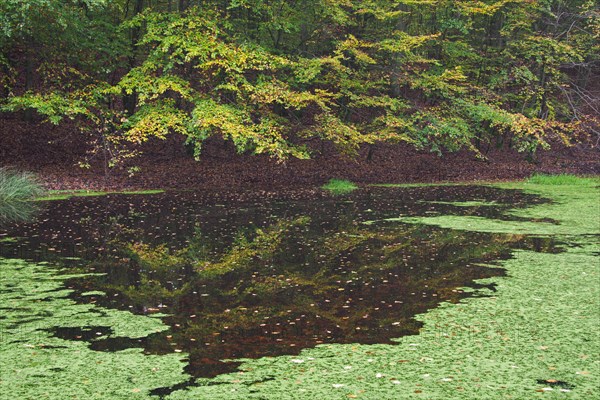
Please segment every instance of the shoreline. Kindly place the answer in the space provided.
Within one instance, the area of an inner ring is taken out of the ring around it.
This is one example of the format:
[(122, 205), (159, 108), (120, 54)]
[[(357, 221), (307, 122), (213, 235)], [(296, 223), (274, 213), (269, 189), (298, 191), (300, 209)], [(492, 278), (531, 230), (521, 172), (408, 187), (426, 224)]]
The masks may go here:
[(586, 176), (600, 175), (600, 149), (591, 148), (583, 149), (568, 148), (539, 152), (536, 164), (525, 160), (523, 154), (508, 150), (500, 150), (490, 153), (486, 161), (476, 159), (473, 154), (465, 151), (447, 154), (441, 157), (427, 152), (418, 152), (403, 145), (389, 146), (381, 145), (370, 162), (363, 157), (348, 159), (333, 152), (310, 160), (291, 159), (284, 163), (280, 163), (267, 157), (235, 154), (229, 151), (211, 152), (198, 161), (182, 155), (155, 161), (152, 152), (136, 160), (135, 165), (140, 171), (132, 175), (124, 168), (116, 169), (106, 176), (99, 165), (86, 169), (74, 166), (74, 162), (67, 163), (48, 160), (24, 160), (4, 165), (35, 173), (46, 190), (75, 191), (133, 191), (183, 189), (197, 189), (211, 191), (235, 191), (256, 190), (273, 191), (294, 188), (320, 187), (332, 179), (347, 180), (359, 185), (378, 184), (413, 184), (498, 183), (525, 179), (536, 173), (547, 174), (559, 174), (564, 173)]

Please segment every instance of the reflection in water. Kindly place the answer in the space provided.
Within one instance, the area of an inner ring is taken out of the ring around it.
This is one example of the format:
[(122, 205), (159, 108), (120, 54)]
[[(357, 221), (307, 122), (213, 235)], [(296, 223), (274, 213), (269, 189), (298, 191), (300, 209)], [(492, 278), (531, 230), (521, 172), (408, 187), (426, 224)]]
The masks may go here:
[[(4, 244), (0, 255), (36, 259), (53, 259), (77, 269), (105, 273), (71, 281), (77, 301), (91, 301), (110, 307), (126, 308), (136, 313), (164, 313), (171, 330), (139, 340), (113, 336), (109, 327), (84, 327), (62, 328), (53, 333), (59, 337), (89, 341), (93, 350), (110, 351), (142, 346), (149, 355), (181, 351), (190, 353), (187, 371), (195, 377), (208, 377), (234, 370), (239, 364), (222, 360), (298, 353), (302, 349), (324, 343), (392, 343), (390, 339), (419, 332), (420, 324), (413, 317), (445, 301), (456, 301), (467, 295), (457, 288), (473, 285), (473, 280), (502, 274), (502, 270), (483, 265), (509, 256), (514, 248), (553, 251), (553, 240), (511, 235), (485, 234), (387, 222), (368, 224), (362, 223), (405, 215), (468, 214), (505, 218), (501, 212), (509, 206), (539, 203), (542, 199), (512, 191), (473, 187), (434, 187), (365, 190), (340, 198), (331, 198), (322, 193), (291, 193), (269, 198), (252, 195), (231, 197), (203, 196), (192, 192), (145, 196), (115, 196), (54, 202), (36, 224), (14, 226), (7, 234), (23, 238), (18, 243)], [(470, 208), (449, 203), (455, 200), (474, 202)], [(476, 201), (495, 200), (495, 205), (477, 206)], [(89, 294), (100, 289), (105, 295)], [(103, 335), (87, 335), (92, 331)], [(69, 260), (75, 256), (83, 260)]]

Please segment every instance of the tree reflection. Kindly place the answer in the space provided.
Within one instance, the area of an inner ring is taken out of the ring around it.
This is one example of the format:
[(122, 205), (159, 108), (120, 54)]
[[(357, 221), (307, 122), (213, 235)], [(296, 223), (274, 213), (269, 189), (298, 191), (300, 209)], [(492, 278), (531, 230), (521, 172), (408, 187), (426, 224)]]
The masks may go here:
[[(108, 280), (104, 288), (138, 311), (148, 313), (165, 312), (170, 315), (164, 319), (173, 327), (170, 332), (153, 337), (144, 344), (148, 353), (162, 353), (179, 349), (190, 353), (188, 371), (195, 376), (212, 376), (235, 369), (237, 363), (224, 363), (220, 360), (298, 353), (301, 349), (323, 343), (392, 343), (390, 339), (419, 332), (420, 325), (413, 317), (444, 301), (457, 301), (466, 295), (458, 288), (472, 284), (473, 280), (503, 274), (502, 270), (482, 265), (490, 261), (508, 257), (513, 248), (552, 249), (551, 239), (528, 239), (519, 235), (478, 234), (403, 224), (360, 225), (342, 217), (335, 229), (322, 230), (322, 221), (304, 216), (282, 220), (267, 227), (238, 234), (232, 244), (219, 255), (207, 250), (213, 247), (200, 232), (189, 238), (185, 247), (173, 251), (165, 244), (151, 245), (140, 242), (119, 244), (119, 255), (111, 261), (132, 274), (128, 284)], [(111, 350), (110, 341), (103, 349)]]

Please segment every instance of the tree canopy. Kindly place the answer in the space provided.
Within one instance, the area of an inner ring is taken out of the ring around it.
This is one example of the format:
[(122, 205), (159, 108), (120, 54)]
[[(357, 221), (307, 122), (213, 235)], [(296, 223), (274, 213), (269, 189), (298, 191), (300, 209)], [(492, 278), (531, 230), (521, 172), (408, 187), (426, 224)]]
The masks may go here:
[(308, 141), (316, 139), (332, 142), (342, 152), (354, 155), (361, 144), (402, 141), (437, 152), (467, 148), (479, 153), (483, 143), (510, 142), (521, 151), (533, 152), (553, 137), (568, 142), (579, 132), (598, 132), (598, 100), (591, 87), (600, 69), (600, 13), (594, 0), (205, 0), (201, 1), (183, 0), (5, 0), (0, 3), (0, 81), (3, 88), (0, 106), (4, 112), (34, 111), (56, 125), (70, 118), (94, 133), (98, 147), (113, 149), (114, 160), (131, 155), (131, 149), (150, 139), (182, 134), (200, 158), (203, 141), (216, 134), (232, 142), (240, 152), (264, 153), (282, 160), (288, 157), (309, 158)]

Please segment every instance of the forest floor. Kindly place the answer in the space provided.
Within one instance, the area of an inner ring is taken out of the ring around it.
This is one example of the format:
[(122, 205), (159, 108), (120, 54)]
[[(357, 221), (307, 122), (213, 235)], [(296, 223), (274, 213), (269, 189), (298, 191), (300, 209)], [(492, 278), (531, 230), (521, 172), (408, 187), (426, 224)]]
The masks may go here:
[(85, 158), (86, 138), (73, 133), (67, 134), (61, 128), (41, 125), (28, 125), (16, 120), (4, 120), (0, 133), (0, 165), (7, 165), (37, 173), (48, 190), (136, 190), (141, 189), (196, 188), (206, 190), (276, 190), (282, 188), (320, 186), (332, 178), (345, 179), (358, 183), (423, 183), (469, 181), (502, 181), (526, 178), (537, 172), (546, 174), (567, 173), (582, 175), (600, 174), (600, 148), (585, 144), (569, 147), (559, 144), (553, 145), (551, 149), (537, 151), (534, 161), (528, 160), (525, 154), (507, 148), (484, 144), (481, 149), (486, 158), (479, 158), (471, 151), (447, 152), (441, 155), (426, 151), (418, 151), (410, 144), (377, 144), (371, 148), (363, 147), (354, 159), (340, 155), (330, 144), (308, 143), (315, 155), (309, 160), (290, 159), (285, 162), (279, 162), (268, 157), (237, 154), (230, 143), (214, 138), (207, 142), (199, 161), (195, 161), (185, 148), (181, 138), (174, 137), (146, 145), (141, 156), (128, 162), (139, 170), (131, 176), (125, 168), (115, 169), (106, 175), (98, 154), (90, 169), (80, 168), (77, 163)]

